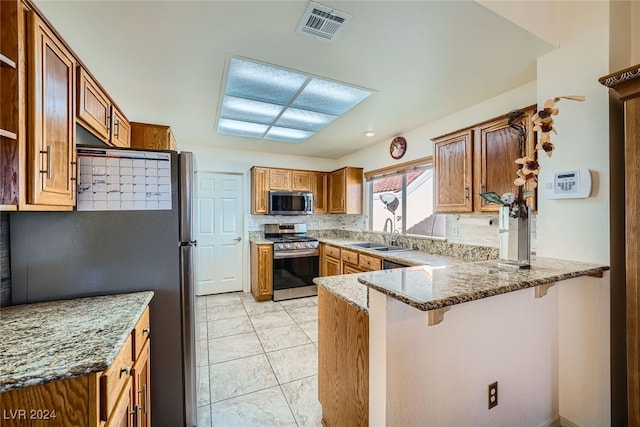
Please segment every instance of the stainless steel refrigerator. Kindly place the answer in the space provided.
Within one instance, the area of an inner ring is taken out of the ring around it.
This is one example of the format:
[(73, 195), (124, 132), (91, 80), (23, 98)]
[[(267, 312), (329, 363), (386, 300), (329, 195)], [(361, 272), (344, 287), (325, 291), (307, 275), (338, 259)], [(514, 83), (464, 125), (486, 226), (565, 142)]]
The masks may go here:
[(153, 290), (156, 294), (150, 304), (152, 411), (152, 424), (157, 427), (196, 426), (194, 303), (193, 252), (195, 243), (192, 236), (193, 160), (191, 153), (171, 153), (171, 210), (74, 211), (70, 212), (15, 212), (10, 215), (10, 249), (12, 280), (12, 303), (16, 304), (108, 294)]

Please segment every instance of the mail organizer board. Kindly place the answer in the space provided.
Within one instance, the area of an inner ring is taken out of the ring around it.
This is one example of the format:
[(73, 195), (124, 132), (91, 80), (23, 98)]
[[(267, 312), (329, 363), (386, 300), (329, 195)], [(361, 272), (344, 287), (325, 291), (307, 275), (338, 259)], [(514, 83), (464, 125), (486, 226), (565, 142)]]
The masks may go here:
[(77, 154), (78, 166), (77, 211), (134, 210), (172, 210), (171, 189), (171, 153), (127, 150), (122, 150), (79, 148)]

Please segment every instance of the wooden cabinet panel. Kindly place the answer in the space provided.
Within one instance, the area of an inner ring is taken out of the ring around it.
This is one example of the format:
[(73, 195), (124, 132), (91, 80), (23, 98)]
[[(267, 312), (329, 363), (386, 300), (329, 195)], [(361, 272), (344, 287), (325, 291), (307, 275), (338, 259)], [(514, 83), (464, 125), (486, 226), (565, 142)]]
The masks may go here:
[(344, 262), (357, 266), (359, 258), (358, 257), (358, 253), (353, 251), (345, 250), (347, 249), (342, 249), (341, 252), (341, 260)]
[(269, 190), (281, 190), (286, 191), (291, 190), (291, 183), (292, 171), (285, 169), (270, 169), (269, 180)]
[(292, 191), (311, 191), (311, 172), (307, 171), (293, 170), (292, 173)]
[(328, 177), (327, 173), (323, 172), (311, 172), (311, 190), (313, 193), (313, 214), (322, 214), (327, 213), (327, 199), (328, 191), (327, 187)]
[(75, 59), (53, 32), (34, 11), (28, 11), (28, 40), (29, 52), (28, 56), (29, 116), (28, 162), (29, 166), (28, 198), (27, 202), (33, 204), (64, 206), (71, 207), (75, 205), (75, 83)]
[(434, 173), (436, 178), (434, 195), (435, 203), (435, 212), (472, 212), (473, 208), (472, 197), (472, 154), (472, 130), (468, 130), (434, 140)]
[(136, 422), (135, 427), (150, 427), (151, 423), (150, 374), (150, 341), (146, 340), (142, 349), (134, 365), (132, 376), (134, 381), (133, 386), (133, 394)]
[(350, 274), (359, 273), (364, 271), (355, 266), (352, 266), (348, 264), (343, 264), (342, 269), (342, 274)]
[[(479, 147), (476, 151), (476, 167), (479, 173), (475, 173), (477, 180), (474, 193), (475, 199), (475, 212), (498, 212), (500, 206), (496, 204), (489, 204), (478, 195), (482, 192), (495, 192), (502, 195), (507, 192), (517, 194), (518, 188), (514, 183), (519, 165), (515, 164), (515, 159), (522, 157), (528, 152), (534, 152), (534, 137), (531, 124), (531, 118), (535, 112), (533, 108), (528, 108), (520, 122), (524, 128), (527, 138), (526, 144), (522, 152), (518, 136), (509, 125), (507, 117), (503, 117), (480, 126), (475, 130)], [(536, 207), (535, 194), (529, 200), (529, 205), (534, 211)]]
[(77, 66), (77, 73), (78, 84), (77, 95), (77, 119), (80, 124), (89, 129), (92, 133), (103, 141), (108, 143), (110, 139), (111, 127), (111, 102), (107, 96), (94, 81), (82, 66)]
[(251, 168), (252, 190), (252, 214), (268, 214), (268, 209), (269, 173), (269, 168), (256, 167)]
[[(91, 416), (91, 405), (96, 404), (89, 398), (92, 389), (95, 391), (96, 373), (84, 376), (56, 381), (6, 392), (0, 393), (0, 407), (3, 411), (2, 427), (21, 427), (74, 426), (96, 426), (98, 421), (95, 412)], [(29, 420), (30, 410), (39, 410), (43, 411), (38, 414), (33, 414), (42, 418), (37, 420)], [(20, 409), (26, 411), (23, 416), (19, 416)], [(10, 414), (17, 414), (11, 418)], [(52, 414), (56, 419), (51, 418)]]
[(358, 262), (359, 267), (363, 269), (372, 271), (374, 270), (378, 270), (382, 269), (382, 259), (368, 255), (360, 254), (359, 264)]
[(147, 307), (136, 324), (132, 333), (132, 358), (133, 360), (137, 359), (142, 350), (143, 346), (147, 340), (150, 334), (150, 320), (149, 307)]
[(115, 406), (112, 414), (109, 418), (104, 427), (130, 427), (135, 425), (134, 416), (135, 413), (134, 406), (132, 384), (132, 380), (130, 376), (127, 376), (122, 390), (118, 398), (117, 404)]
[(0, 171), (0, 210), (16, 210), (19, 203), (19, 182), (18, 178), (23, 172), (20, 167), (20, 148), (24, 142), (24, 136), (19, 133), (21, 120), (20, 107), (20, 73), (18, 67), (19, 37), (23, 31), (22, 25), (23, 20), (19, 19), (19, 1), (0, 1), (0, 15), (2, 22), (0, 26), (0, 146), (0, 157), (2, 164)]
[(256, 301), (263, 301), (272, 299), (273, 289), (273, 244), (257, 244), (252, 241), (250, 245), (251, 279), (251, 291)]
[[(130, 124), (121, 112), (114, 106), (112, 106), (112, 118), (111, 141), (111, 145), (118, 147), (129, 147), (131, 138), (131, 128)], [(173, 145), (171, 149), (176, 150), (176, 149)], [(172, 142), (175, 146), (175, 141)]]
[(341, 256), (341, 250), (340, 248), (324, 244), (324, 254), (327, 256), (340, 260)]
[(345, 167), (329, 174), (329, 198), (328, 196), (329, 213), (336, 214), (362, 214), (363, 184), (363, 168)]
[(165, 125), (152, 124), (135, 122), (130, 122), (130, 129), (131, 135), (130, 139), (132, 148), (136, 148), (154, 150), (177, 150), (177, 146), (171, 128)]
[(131, 370), (133, 366), (132, 349), (132, 338), (130, 336), (112, 364), (103, 374), (100, 379), (100, 419), (106, 421), (109, 419), (125, 382), (129, 380), (131, 376)]
[(321, 271), (322, 270), (321, 276), (332, 276), (341, 274), (341, 264), (339, 259), (332, 258), (325, 255), (322, 259)]
[(368, 426), (369, 404), (369, 316), (356, 308), (320, 287), (318, 291), (318, 398), (322, 406), (322, 424), (327, 427), (342, 426)]

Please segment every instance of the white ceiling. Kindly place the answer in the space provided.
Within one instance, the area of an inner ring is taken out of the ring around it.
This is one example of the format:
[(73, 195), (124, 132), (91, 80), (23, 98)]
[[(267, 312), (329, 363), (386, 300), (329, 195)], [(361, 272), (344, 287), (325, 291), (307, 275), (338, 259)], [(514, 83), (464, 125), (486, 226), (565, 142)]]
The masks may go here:
[[(551, 50), (552, 46), (473, 1), (317, 1), (355, 16), (333, 44), (298, 35), (294, 31), (308, 4), (306, 0), (272, 1), (66, 1), (37, 0), (36, 4), (105, 88), (131, 121), (167, 124), (174, 130), (178, 143), (198, 144), (247, 150), (338, 158), (376, 142), (385, 140), (478, 102), (536, 79), (536, 58)], [(215, 133), (216, 119), (226, 62), (230, 56), (242, 56), (375, 90), (374, 94), (301, 145), (221, 135)], [(368, 128), (377, 133), (372, 139), (362, 135)]]

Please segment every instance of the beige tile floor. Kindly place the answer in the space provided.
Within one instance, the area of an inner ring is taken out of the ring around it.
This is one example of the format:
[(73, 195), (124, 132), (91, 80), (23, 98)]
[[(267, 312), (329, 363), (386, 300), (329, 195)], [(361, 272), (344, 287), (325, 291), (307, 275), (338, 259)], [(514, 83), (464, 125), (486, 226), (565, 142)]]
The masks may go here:
[(317, 398), (317, 297), (313, 297), (277, 302), (270, 301), (257, 303), (250, 294), (242, 292), (196, 297), (196, 332), (197, 396), (198, 404), (197, 427), (308, 426), (321, 426), (321, 408)]

